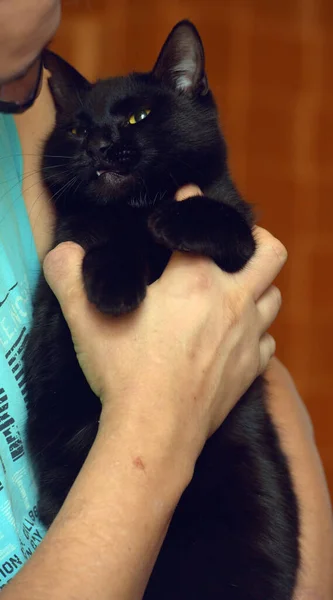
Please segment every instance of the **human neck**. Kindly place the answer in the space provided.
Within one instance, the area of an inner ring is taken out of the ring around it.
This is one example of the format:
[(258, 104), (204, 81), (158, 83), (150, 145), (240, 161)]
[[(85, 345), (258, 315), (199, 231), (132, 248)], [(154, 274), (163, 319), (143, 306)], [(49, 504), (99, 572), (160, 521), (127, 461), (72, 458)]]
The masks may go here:
[(23, 159), (23, 176), (22, 191), (34, 238), (39, 259), (43, 260), (52, 243), (52, 234), (55, 214), (49, 196), (42, 183), (40, 168), (40, 164), (43, 142), (53, 127), (55, 115), (55, 110), (47, 82), (46, 72), (44, 73), (43, 86), (39, 97), (31, 109), (21, 115), (14, 116), (21, 144)]

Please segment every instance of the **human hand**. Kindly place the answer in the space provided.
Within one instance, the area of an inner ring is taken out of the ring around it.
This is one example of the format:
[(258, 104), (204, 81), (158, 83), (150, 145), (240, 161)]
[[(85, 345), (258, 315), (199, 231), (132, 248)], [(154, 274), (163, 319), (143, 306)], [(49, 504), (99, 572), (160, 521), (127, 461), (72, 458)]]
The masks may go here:
[[(257, 250), (254, 257), (241, 272), (231, 275), (222, 272), (210, 259), (175, 253), (161, 277), (148, 288), (145, 300), (135, 312), (120, 318), (114, 318), (101, 314), (88, 301), (84, 292), (81, 271), (84, 250), (79, 246), (70, 242), (62, 244), (48, 254), (44, 263), (45, 276), (58, 299), (71, 331), (78, 360), (93, 391), (101, 398), (104, 414), (108, 414), (113, 422), (136, 422), (156, 436), (167, 435), (174, 446), (181, 445), (195, 461), (206, 440), (218, 427), (257, 375), (263, 371), (275, 350), (275, 340), (265, 332), (277, 315), (280, 305), (280, 293), (271, 283), (286, 261), (286, 252), (281, 243), (264, 230), (256, 228)], [(193, 194), (193, 188), (185, 190), (186, 197)]]

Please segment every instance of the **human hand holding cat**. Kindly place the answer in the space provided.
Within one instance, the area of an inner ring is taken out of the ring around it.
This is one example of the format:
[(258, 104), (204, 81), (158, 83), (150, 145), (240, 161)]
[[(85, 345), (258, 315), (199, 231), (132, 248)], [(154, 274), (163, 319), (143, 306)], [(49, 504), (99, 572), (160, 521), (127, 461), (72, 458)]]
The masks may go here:
[(70, 328), (79, 362), (91, 387), (103, 404), (103, 414), (109, 414), (113, 422), (122, 419), (139, 422), (157, 435), (168, 433), (172, 438), (172, 443), (181, 442), (193, 451), (195, 460), (207, 438), (214, 432), (256, 376), (264, 370), (275, 349), (274, 339), (265, 332), (275, 318), (280, 307), (280, 292), (271, 284), (286, 260), (286, 252), (282, 244), (263, 229), (257, 228), (255, 234), (258, 246), (255, 255), (242, 272), (232, 275), (223, 272), (209, 259), (175, 253), (161, 278), (149, 286), (146, 298), (137, 311), (121, 318), (114, 318), (103, 315), (87, 300), (83, 288), (81, 265), (84, 254), (82, 247), (70, 242), (62, 244), (48, 254), (44, 263), (46, 279), (57, 297)]

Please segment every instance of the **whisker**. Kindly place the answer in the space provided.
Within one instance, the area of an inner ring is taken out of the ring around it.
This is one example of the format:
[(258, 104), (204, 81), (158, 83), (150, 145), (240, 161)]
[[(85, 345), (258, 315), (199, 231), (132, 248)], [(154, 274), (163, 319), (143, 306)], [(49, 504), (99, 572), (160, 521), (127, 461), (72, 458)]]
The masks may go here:
[(195, 168), (193, 167), (185, 161), (184, 160), (177, 157), (176, 159), (179, 163), (183, 164), (189, 168), (193, 173), (197, 173), (199, 171), (200, 174), (202, 171), (201, 169), (197, 168), (197, 165)]
[[(22, 198), (22, 194), (32, 189), (34, 186), (39, 184), (40, 182), (39, 180), (35, 182), (27, 187), (25, 185), (27, 178), (38, 171), (29, 173), (21, 178), (4, 193), (5, 194), (0, 195), (0, 202), (4, 200), (8, 194), (10, 194), (18, 186), (20, 186), (20, 190), (16, 198), (13, 199), (13, 204), (15, 204)], [(44, 175), (43, 180), (45, 182), (50, 181), (54, 176), (53, 172), (50, 174)], [(61, 171), (61, 173), (70, 175), (73, 171), (70, 169)], [(43, 191), (38, 195), (29, 212), (30, 212), (37, 200), (45, 190), (41, 190)], [(6, 212), (0, 222), (1, 224), (8, 213)], [(12, 181), (12, 177), (8, 180), (4, 180), (5, 182)], [(77, 176), (75, 175), (71, 181), (74, 179), (76, 180)]]
[(82, 179), (79, 179), (79, 182), (75, 189), (73, 193), (76, 194), (81, 184), (82, 183), (83, 183)]
[(43, 166), (39, 169), (42, 171), (47, 170), (45, 169), (50, 169), (57, 168), (62, 166), (66, 166), (67, 165), (68, 167), (68, 163), (59, 163), (59, 164), (47, 166)]
[[(18, 183), (16, 184), (22, 183), (29, 177), (33, 175), (37, 174), (44, 170), (49, 169), (47, 170), (62, 167), (67, 165), (68, 167), (68, 163), (62, 163), (60, 164), (40, 169), (33, 170), (26, 173), (20, 178), (17, 177), (17, 175), (3, 180), (6, 183), (10, 182), (14, 180)], [(65, 173), (70, 171), (70, 169), (62, 171), (62, 173)], [(43, 176), (44, 180), (45, 176)]]
[(169, 172), (169, 175), (170, 177), (177, 187), (178, 189), (179, 185), (175, 178), (171, 172)]
[(70, 181), (65, 183), (64, 186), (63, 186), (50, 198), (54, 201), (56, 197), (58, 197), (58, 201), (61, 196), (71, 185), (77, 178), (77, 176), (74, 176)]
[(84, 106), (83, 103), (82, 99), (79, 93), (79, 91), (76, 87), (76, 91), (75, 89), (77, 98), (78, 99), (82, 107)]
[(42, 154), (44, 155), (39, 154), (27, 153), (13, 153), (15, 154), (4, 155), (0, 155), (0, 160), (16, 157), (33, 156), (41, 159), (43, 157), (42, 156), (46, 158), (60, 158), (69, 159), (73, 158), (72, 156), (60, 155), (50, 155)]

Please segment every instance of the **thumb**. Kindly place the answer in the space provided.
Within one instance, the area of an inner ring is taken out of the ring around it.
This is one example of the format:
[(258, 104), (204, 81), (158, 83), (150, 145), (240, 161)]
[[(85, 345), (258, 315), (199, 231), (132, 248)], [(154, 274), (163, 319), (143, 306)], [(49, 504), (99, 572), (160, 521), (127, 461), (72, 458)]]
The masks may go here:
[(44, 274), (47, 282), (58, 300), (65, 318), (71, 330), (80, 317), (87, 311), (89, 303), (85, 293), (82, 276), (82, 262), (84, 255), (84, 251), (82, 247), (73, 242), (64, 242), (57, 246), (46, 255), (43, 265)]

